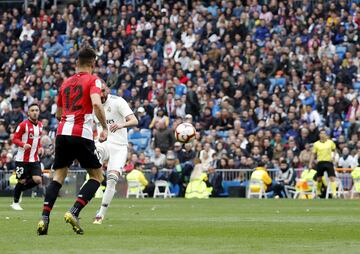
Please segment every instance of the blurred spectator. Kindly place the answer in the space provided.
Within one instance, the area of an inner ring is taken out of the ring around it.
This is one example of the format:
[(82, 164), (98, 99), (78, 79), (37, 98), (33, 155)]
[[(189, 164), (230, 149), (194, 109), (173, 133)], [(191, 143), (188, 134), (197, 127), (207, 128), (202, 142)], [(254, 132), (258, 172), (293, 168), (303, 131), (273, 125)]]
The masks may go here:
[[(306, 164), (307, 146), (317, 140), (319, 127), (325, 127), (342, 152), (345, 146), (351, 150), (358, 149), (359, 130), (358, 102), (360, 83), (359, 3), (353, 0), (349, 6), (344, 1), (334, 2), (294, 1), (262, 1), (262, 6), (256, 1), (191, 1), (191, 8), (176, 0), (163, 2), (162, 8), (150, 1), (135, 1), (135, 4), (111, 5), (107, 8), (102, 8), (103, 1), (94, 1), (81, 7), (79, 3), (70, 4), (61, 9), (54, 6), (41, 10), (34, 6), (22, 9), (4, 7), (0, 16), (0, 116), (4, 120), (5, 130), (10, 137), (18, 124), (22, 121), (28, 105), (34, 102), (41, 104), (43, 122), (51, 141), (58, 125), (54, 115), (56, 108), (56, 94), (63, 80), (75, 73), (76, 50), (86, 43), (95, 48), (98, 56), (95, 73), (107, 82), (113, 93), (123, 96), (138, 113), (140, 123), (139, 129), (151, 129), (155, 145), (145, 151), (147, 157), (152, 155), (157, 146), (164, 155), (174, 145), (173, 130), (180, 121), (191, 122), (197, 129), (199, 133), (192, 149), (196, 159), (202, 156), (202, 162), (207, 163), (199, 149), (209, 145), (215, 152), (210, 163), (226, 168), (233, 165), (243, 168), (250, 168), (262, 157), (266, 158), (268, 167), (279, 165), (279, 159), (286, 154), (293, 156), (293, 160)], [(140, 152), (133, 149), (129, 152), (129, 168), (134, 167)], [(179, 160), (184, 161), (182, 149), (173, 147)]]
[(357, 166), (357, 162), (354, 158), (350, 153), (349, 149), (346, 147), (345, 146), (342, 150), (342, 153), (340, 158), (338, 162), (338, 167), (341, 168), (355, 168)]
[(137, 128), (142, 129), (149, 129), (149, 128), (151, 121), (151, 117), (148, 115), (143, 107), (139, 107), (137, 110), (139, 120), (139, 124), (138, 124)]
[(161, 152), (162, 153), (166, 154), (167, 151), (172, 149), (174, 144), (174, 140), (175, 140), (173, 131), (167, 127), (163, 121), (160, 121), (158, 124), (158, 128), (154, 136), (154, 146), (160, 148)]
[(162, 154), (160, 150), (160, 148), (156, 147), (154, 151), (154, 155), (152, 157), (151, 155), (150, 161), (157, 167), (162, 168), (164, 166), (166, 162), (166, 158), (165, 154)]

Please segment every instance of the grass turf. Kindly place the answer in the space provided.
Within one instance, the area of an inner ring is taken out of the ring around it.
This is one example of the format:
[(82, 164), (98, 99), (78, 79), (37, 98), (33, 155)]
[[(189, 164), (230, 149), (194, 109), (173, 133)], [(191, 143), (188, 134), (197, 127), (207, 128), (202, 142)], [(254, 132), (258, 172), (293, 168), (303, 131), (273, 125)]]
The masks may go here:
[(0, 253), (47, 253), (171, 253), (280, 253), (360, 253), (360, 240), (359, 200), (261, 200), (229, 199), (191, 200), (180, 199), (154, 200), (116, 199), (114, 200), (103, 225), (93, 225), (92, 220), (100, 203), (99, 199), (94, 200), (82, 212), (81, 224), (85, 231), (85, 235), (77, 236), (63, 220), (63, 215), (73, 203), (73, 199), (58, 199), (52, 214), (48, 236), (37, 236), (35, 232), (42, 205), (42, 199), (25, 198), (22, 203), (24, 211), (12, 211), (9, 206), (11, 198), (0, 198)]

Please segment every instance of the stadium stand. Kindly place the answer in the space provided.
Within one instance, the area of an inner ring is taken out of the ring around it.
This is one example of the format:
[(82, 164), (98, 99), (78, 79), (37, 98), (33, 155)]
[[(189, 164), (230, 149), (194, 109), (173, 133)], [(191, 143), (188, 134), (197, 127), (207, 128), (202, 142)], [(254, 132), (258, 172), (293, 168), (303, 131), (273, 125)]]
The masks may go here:
[[(41, 144), (52, 153), (57, 122), (55, 118), (57, 91), (63, 80), (75, 72), (76, 52), (81, 45), (88, 44), (96, 49), (98, 56), (96, 72), (111, 88), (112, 92), (124, 97), (135, 112), (141, 108), (155, 123), (150, 129), (148, 124), (132, 130), (128, 140), (134, 145), (129, 154), (129, 164), (135, 159), (144, 164), (149, 163), (154, 150), (154, 137), (158, 130), (158, 121), (169, 121), (169, 128), (174, 128), (190, 114), (191, 120), (199, 133), (191, 147), (175, 152), (183, 169), (204, 153), (208, 154), (206, 165), (220, 170), (233, 169), (253, 169), (259, 160), (267, 160), (267, 168), (278, 169), (280, 160), (286, 160), (290, 168), (302, 169), (307, 163), (300, 154), (305, 150), (305, 146), (317, 140), (319, 129), (325, 127), (337, 146), (337, 160), (345, 156), (356, 167), (360, 152), (359, 128), (360, 118), (359, 100), (360, 78), (360, 1), (350, 0), (316, 1), (276, 0), (190, 1), (152, 1), (138, 0), (133, 1), (80, 1), (73, 5), (60, 0), (61, 6), (52, 5), (54, 1), (45, 1), (45, 9), (41, 9), (41, 0), (35, 6), (30, 0), (27, 9), (17, 3), (0, 3), (0, 141), (1, 149), (0, 172), (13, 172), (14, 166), (13, 157), (17, 149), (11, 142), (14, 131), (25, 115), (28, 105), (37, 101), (43, 108), (40, 117), (45, 126)], [(173, 139), (166, 150), (174, 150)], [(351, 152), (346, 155), (342, 154), (344, 146)], [(42, 159), (48, 164), (50, 153)], [(165, 118), (156, 114), (163, 109)], [(344, 188), (351, 189), (351, 185), (343, 182)], [(211, 150), (205, 150), (206, 144), (210, 144)], [(295, 141), (290, 146), (289, 138)]]

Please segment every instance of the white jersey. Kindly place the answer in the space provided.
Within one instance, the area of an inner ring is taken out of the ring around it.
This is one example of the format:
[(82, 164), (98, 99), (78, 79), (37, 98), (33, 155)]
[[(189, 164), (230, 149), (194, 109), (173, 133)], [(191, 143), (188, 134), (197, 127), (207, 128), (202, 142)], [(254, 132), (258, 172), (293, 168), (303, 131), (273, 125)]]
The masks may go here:
[[(113, 123), (126, 123), (126, 117), (134, 113), (130, 108), (126, 101), (121, 97), (113, 95), (108, 95), (107, 101), (103, 104), (106, 118), (106, 122), (109, 129)], [(127, 127), (122, 129), (118, 130), (114, 133), (109, 131), (108, 134), (107, 142), (120, 145), (126, 145), (127, 147), (128, 142), (127, 131)], [(102, 129), (99, 123), (98, 119), (96, 119), (97, 126), (100, 134)]]

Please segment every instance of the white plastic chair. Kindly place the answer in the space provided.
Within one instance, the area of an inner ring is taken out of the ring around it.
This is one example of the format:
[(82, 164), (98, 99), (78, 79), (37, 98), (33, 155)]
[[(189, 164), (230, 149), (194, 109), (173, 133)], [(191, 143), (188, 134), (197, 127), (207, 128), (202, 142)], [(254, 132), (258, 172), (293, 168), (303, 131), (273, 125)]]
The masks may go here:
[[(266, 193), (264, 187), (264, 185), (263, 181), (255, 179), (251, 179), (249, 182), (247, 196), (248, 199), (252, 198), (252, 196), (256, 197), (260, 199), (263, 197), (266, 199), (267, 199)], [(252, 191), (251, 189), (251, 185), (254, 188), (258, 187), (259, 189), (259, 191)]]
[[(308, 180), (307, 183), (309, 190), (307, 191), (300, 189), (295, 191), (295, 193), (293, 197), (293, 199), (296, 199), (304, 195), (311, 195), (312, 198), (315, 198), (316, 196), (316, 192), (317, 184), (316, 182), (312, 180)], [(299, 182), (300, 180), (301, 179), (296, 179), (296, 182)]]
[(337, 178), (335, 178), (336, 186), (337, 184), (337, 189), (335, 195), (332, 192), (331, 186), (330, 184), (330, 180), (327, 181), (326, 200), (327, 199), (329, 198), (329, 194), (332, 193), (333, 197), (335, 196), (337, 198), (341, 198), (341, 195), (344, 199), (345, 198), (345, 194), (341, 180)]
[(296, 191), (296, 188), (293, 186), (285, 185), (284, 187), (287, 198), (291, 198), (295, 195)]
[[(174, 195), (170, 192), (169, 183), (166, 181), (162, 180), (158, 180), (156, 181), (155, 182), (155, 187), (154, 191), (153, 198), (161, 197), (166, 198), (170, 198)], [(163, 188), (164, 188), (164, 192), (161, 191), (159, 190)]]
[(358, 179), (353, 179), (353, 185), (351, 190), (351, 194), (350, 198), (353, 199), (354, 199), (354, 194), (356, 193), (360, 193), (360, 191), (356, 191), (355, 185), (358, 184), (360, 184), (360, 178), (356, 178)]
[(128, 186), (127, 191), (126, 198), (129, 198), (131, 196), (135, 196), (137, 198), (145, 198), (147, 195), (147, 193), (143, 193), (141, 183), (138, 181), (128, 181), (127, 184)]

